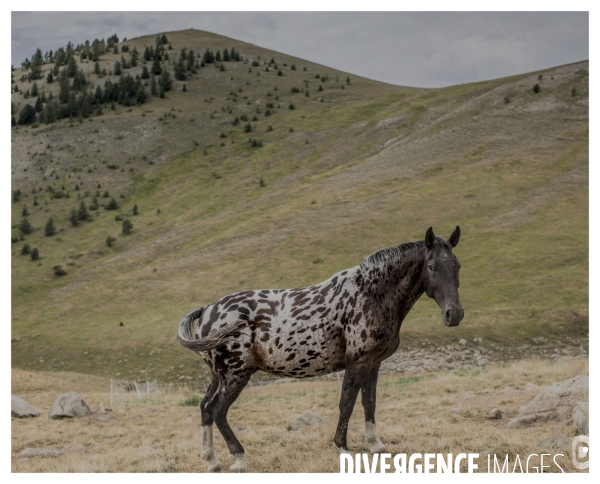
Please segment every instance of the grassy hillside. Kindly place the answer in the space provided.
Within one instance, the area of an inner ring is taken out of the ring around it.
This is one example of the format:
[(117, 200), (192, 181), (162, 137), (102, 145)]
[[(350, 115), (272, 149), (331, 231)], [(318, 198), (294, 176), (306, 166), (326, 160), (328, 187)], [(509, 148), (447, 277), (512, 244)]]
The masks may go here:
[[(230, 292), (244, 289), (297, 287), (319, 282), (338, 270), (356, 265), (378, 248), (421, 239), (429, 226), (445, 238), (459, 224), (463, 234), (456, 253), (462, 263), (460, 293), (466, 317), (458, 328), (444, 328), (435, 302), (423, 297), (407, 319), (402, 330), (401, 346), (442, 344), (481, 336), (487, 345), (519, 345), (541, 334), (550, 341), (588, 334), (588, 62), (578, 63), (520, 76), (441, 89), (413, 89), (379, 83), (212, 34), (189, 30), (166, 34), (172, 47), (165, 65), (171, 70), (182, 48), (200, 53), (234, 47), (245, 60), (224, 63), (224, 72), (210, 63), (185, 81), (176, 81), (164, 99), (153, 97), (140, 106), (118, 106), (86, 119), (12, 128), (12, 186), (22, 194), (12, 206), (12, 365), (37, 370), (66, 370), (141, 379), (199, 378), (204, 370), (197, 357), (177, 346), (173, 337), (183, 315)], [(100, 208), (76, 228), (69, 223), (69, 210), (91, 202), (96, 192)], [(20, 240), (19, 226), (25, 204), (34, 231)], [(13, 73), (20, 92), (11, 94), (18, 110), (25, 104), (20, 68)], [(91, 85), (103, 85), (107, 78), (94, 75), (92, 62), (81, 62)], [(141, 52), (156, 39), (152, 36), (121, 42)], [(20, 253), (25, 243), (40, 250), (38, 262)], [(122, 54), (103, 54), (100, 64), (110, 69)], [(122, 235), (120, 215), (134, 223), (131, 235)], [(47, 237), (43, 229), (49, 217), (53, 218), (57, 234)], [(118, 202), (119, 210), (104, 210), (111, 196)], [(54, 199), (49, 187), (70, 196)], [(58, 86), (38, 81), (48, 93)], [(245, 115), (252, 128), (245, 132), (246, 121), (232, 124)], [(55, 276), (55, 266), (60, 264), (67, 274)], [(143, 63), (127, 71), (133, 75), (142, 71)], [(109, 235), (117, 239), (110, 248), (104, 243)], [(251, 146), (250, 139), (262, 141), (262, 146)]]

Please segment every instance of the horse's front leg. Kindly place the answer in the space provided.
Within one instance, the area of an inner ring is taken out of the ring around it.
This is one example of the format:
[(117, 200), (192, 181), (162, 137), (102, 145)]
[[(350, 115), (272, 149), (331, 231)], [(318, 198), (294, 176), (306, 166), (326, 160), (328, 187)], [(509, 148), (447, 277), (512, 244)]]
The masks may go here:
[(348, 423), (352, 413), (356, 400), (359, 391), (364, 384), (369, 374), (370, 362), (357, 362), (348, 364), (346, 366), (339, 407), (340, 411), (339, 419), (335, 436), (334, 443), (340, 453), (348, 453), (347, 442), (347, 437)]
[(365, 414), (365, 436), (367, 441), (371, 446), (370, 453), (384, 453), (386, 449), (385, 445), (381, 441), (378, 436), (375, 421), (376, 393), (378, 374), (380, 367), (380, 363), (376, 363), (370, 370), (366, 379), (361, 387), (362, 399), (362, 403)]

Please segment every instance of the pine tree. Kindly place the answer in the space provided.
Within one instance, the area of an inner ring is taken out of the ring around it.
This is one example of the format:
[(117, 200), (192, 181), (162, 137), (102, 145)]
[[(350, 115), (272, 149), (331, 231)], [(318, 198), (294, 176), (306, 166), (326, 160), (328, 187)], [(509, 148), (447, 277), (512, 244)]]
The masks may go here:
[(78, 220), (83, 221), (88, 220), (89, 217), (89, 213), (86, 207), (84, 202), (82, 201), (77, 212)]
[(33, 260), (34, 261), (39, 259), (39, 253), (37, 248), (34, 248), (31, 252), (30, 256), (31, 260)]
[(55, 233), (55, 228), (54, 224), (53, 219), (54, 218), (50, 217), (47, 222), (44, 230), (45, 236), (53, 236)]
[(32, 59), (30, 67), (29, 79), (33, 80), (42, 79), (42, 74), (41, 67), (43, 62), (42, 51), (38, 48), (35, 53)]
[(74, 226), (74, 227), (79, 225), (79, 218), (76, 210), (75, 209), (71, 209), (69, 219), (72, 226)]

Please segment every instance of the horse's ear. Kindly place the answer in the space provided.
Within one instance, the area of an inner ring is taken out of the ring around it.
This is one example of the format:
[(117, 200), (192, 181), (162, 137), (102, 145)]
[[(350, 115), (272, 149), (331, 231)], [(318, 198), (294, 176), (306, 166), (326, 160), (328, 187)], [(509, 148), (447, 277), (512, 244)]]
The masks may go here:
[(425, 238), (425, 244), (427, 248), (427, 249), (431, 249), (433, 247), (435, 236), (433, 232), (432, 227), (431, 227), (427, 230)]
[(448, 239), (448, 241), (454, 248), (458, 244), (460, 237), (460, 229), (458, 225), (455, 230)]

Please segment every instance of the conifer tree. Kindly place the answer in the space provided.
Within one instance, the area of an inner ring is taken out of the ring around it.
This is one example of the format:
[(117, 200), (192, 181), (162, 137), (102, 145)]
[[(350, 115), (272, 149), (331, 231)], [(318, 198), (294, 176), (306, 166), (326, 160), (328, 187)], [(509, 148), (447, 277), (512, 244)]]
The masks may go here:
[(44, 230), (45, 236), (53, 236), (55, 233), (55, 228), (54, 224), (53, 219), (54, 218), (50, 217), (47, 222)]

